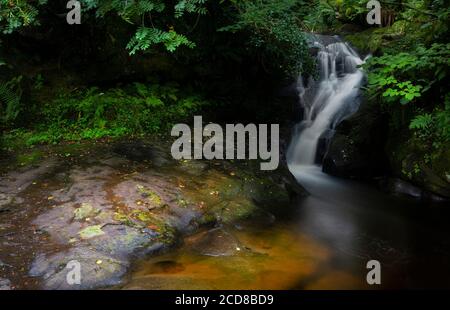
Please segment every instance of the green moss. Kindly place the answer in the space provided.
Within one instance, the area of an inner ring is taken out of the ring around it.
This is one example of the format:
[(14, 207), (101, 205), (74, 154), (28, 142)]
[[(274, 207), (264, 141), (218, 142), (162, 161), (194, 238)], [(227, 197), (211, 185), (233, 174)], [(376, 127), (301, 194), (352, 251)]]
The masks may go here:
[(172, 244), (175, 240), (176, 233), (176, 229), (169, 224), (162, 220), (158, 218), (149, 211), (137, 211), (137, 210), (133, 212), (133, 216), (137, 218), (140, 221), (144, 222), (145, 226), (157, 232), (158, 235), (157, 240), (166, 244)]
[(158, 241), (163, 243), (166, 244), (172, 244), (175, 242), (177, 233), (176, 234), (176, 230), (172, 227), (168, 225), (161, 225), (158, 232), (159, 232), (159, 235), (157, 239)]
[(39, 161), (42, 157), (42, 152), (38, 150), (33, 150), (33, 151), (23, 154), (18, 155), (17, 158), (17, 164), (21, 166), (25, 166), (34, 164)]
[(95, 208), (89, 203), (82, 203), (81, 206), (74, 211), (74, 219), (79, 221), (84, 220), (89, 217), (95, 216), (100, 211)]
[(95, 217), (96, 220), (102, 222), (108, 222), (112, 216), (112, 211), (100, 211)]
[(79, 232), (80, 237), (83, 239), (88, 239), (105, 234), (102, 230), (102, 225), (92, 225), (94, 226), (89, 226), (83, 229)]
[(447, 176), (450, 172), (450, 147), (447, 145), (437, 149), (430, 148), (421, 140), (413, 135), (409, 137), (394, 135), (388, 143), (387, 148), (389, 151), (391, 167), (396, 175), (401, 178), (417, 185), (432, 192), (446, 197), (450, 197), (450, 182), (448, 182)]
[(176, 229), (169, 224), (162, 220), (161, 220), (149, 211), (139, 210), (133, 210), (130, 214), (126, 214), (121, 212), (115, 212), (114, 219), (118, 221), (123, 223), (128, 226), (143, 228), (147, 228), (152, 230), (158, 233), (157, 241), (162, 242), (166, 244), (173, 244), (176, 239)]
[(114, 220), (123, 223), (124, 225), (131, 226), (129, 227), (135, 226), (132, 220), (129, 216), (130, 215), (125, 214), (121, 212), (117, 212), (115, 213), (114, 214)]
[(351, 45), (363, 52), (370, 53), (375, 53), (379, 52), (381, 48), (385, 49), (394, 47), (393, 43), (404, 34), (406, 25), (405, 21), (401, 21), (394, 23), (391, 27), (377, 28), (370, 28), (364, 31), (345, 36), (345, 40), (349, 41)]
[(176, 200), (177, 204), (177, 205), (183, 208), (185, 208), (189, 206), (190, 204), (191, 203), (187, 200), (183, 198), (180, 198)]
[(147, 223), (150, 223), (153, 219), (153, 217), (150, 212), (146, 211), (144, 211), (136, 210), (132, 213), (134, 217), (140, 221)]
[(150, 189), (141, 185), (137, 185), (137, 189), (142, 195), (144, 197), (154, 206), (156, 207), (160, 207), (164, 204), (162, 199), (157, 193)]
[(213, 224), (217, 222), (217, 218), (216, 214), (215, 214), (211, 212), (206, 212), (208, 213), (204, 213), (197, 221), (197, 222), (200, 226)]
[(350, 41), (351, 45), (355, 47), (359, 50), (364, 52), (373, 53), (378, 51), (382, 44), (382, 33), (378, 29), (374, 28), (369, 29), (362, 32), (350, 35), (345, 36), (345, 40)]

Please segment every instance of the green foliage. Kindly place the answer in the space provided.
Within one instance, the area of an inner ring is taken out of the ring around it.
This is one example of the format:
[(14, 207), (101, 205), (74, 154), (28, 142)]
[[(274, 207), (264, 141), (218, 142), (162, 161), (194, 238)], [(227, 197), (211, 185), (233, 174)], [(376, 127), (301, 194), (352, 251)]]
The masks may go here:
[[(202, 15), (207, 14), (206, 4), (207, 0), (177, 0), (172, 8), (167, 6), (166, 1), (160, 0), (132, 0), (128, 1), (118, 0), (80, 0), (84, 15), (93, 10), (98, 18), (103, 18), (109, 14), (115, 14), (119, 16), (128, 23), (138, 25), (137, 30), (128, 45), (131, 54), (148, 49), (153, 46), (159, 44), (163, 44), (168, 51), (172, 52), (181, 45), (185, 45), (189, 47), (195, 46), (186, 36), (177, 33), (172, 26), (175, 20), (182, 17), (186, 13)], [(21, 27), (39, 24), (38, 16), (40, 8), (44, 8), (48, 0), (17, 0), (13, 1), (9, 0), (0, 0), (0, 31), (5, 34), (9, 34)]]
[(180, 0), (175, 6), (175, 17), (179, 18), (179, 17), (183, 16), (185, 12), (190, 13), (195, 13), (200, 15), (204, 15), (208, 12), (204, 6), (207, 0)]
[(38, 12), (37, 6), (41, 6), (47, 3), (47, 0), (29, 1), (31, 0), (17, 0), (13, 1), (9, 0), (0, 0), (0, 31), (5, 34), (11, 33), (18, 28), (26, 26), (38, 24), (37, 18)]
[[(431, 142), (434, 148), (439, 148), (444, 143), (450, 141), (450, 98), (446, 88), (448, 85), (450, 69), (450, 44), (443, 44), (435, 43), (429, 49), (419, 45), (415, 50), (393, 55), (389, 54), (379, 57), (375, 57), (368, 60), (365, 67), (368, 72), (368, 92), (372, 98), (376, 97), (387, 106), (388, 110), (394, 111), (398, 109), (397, 104), (408, 106), (408, 111), (411, 116), (409, 127), (422, 141)], [(397, 123), (402, 120), (392, 120)], [(396, 116), (395, 111), (391, 115)]]
[(167, 84), (167, 85), (135, 83), (124, 88), (114, 88), (103, 91), (95, 87), (69, 94), (62, 94), (52, 101), (46, 104), (42, 110), (41, 121), (31, 133), (26, 131), (14, 131), (9, 139), (15, 136), (24, 139), (28, 145), (43, 143), (55, 143), (62, 140), (99, 139), (105, 137), (119, 137), (125, 135), (135, 135), (167, 131), (175, 123), (186, 121), (197, 111), (211, 104), (200, 97), (180, 90), (177, 84)]
[(312, 3), (307, 9), (308, 14), (303, 18), (303, 27), (308, 31), (312, 32), (321, 31), (325, 31), (334, 28), (336, 25), (336, 12), (334, 7), (330, 5), (327, 1), (317, 1), (316, 3)]
[(424, 163), (428, 163), (450, 145), (450, 94), (447, 89), (449, 81), (450, 61), (450, 44), (433, 43), (428, 49), (421, 45), (411, 51), (394, 54), (389, 54), (372, 58), (366, 63), (365, 67), (368, 72), (368, 92), (373, 98), (377, 98), (386, 108), (392, 116), (393, 128), (401, 129), (405, 121), (414, 135), (414, 141), (420, 141), (421, 147), (424, 151), (423, 159)]
[[(366, 16), (368, 12), (367, 6), (368, 0), (319, 0), (317, 1), (311, 1), (308, 9), (308, 13), (304, 18), (304, 26), (310, 31), (325, 31), (338, 28), (340, 23), (366, 24)], [(382, 8), (387, 9), (393, 5), (386, 3), (382, 3)]]
[(345, 39), (362, 52), (377, 54), (384, 52), (393, 54), (405, 51), (405, 45), (407, 51), (412, 44), (405, 36), (405, 33), (408, 29), (408, 23), (403, 20), (393, 22), (393, 25), (389, 27), (371, 27), (361, 32), (345, 35)]
[(327, 2), (334, 10), (336, 14), (337, 18), (344, 22), (354, 21), (362, 15), (366, 15), (368, 11), (366, 7), (368, 0), (332, 0)]
[(442, 83), (444, 79), (448, 76), (450, 68), (450, 44), (441, 44), (435, 43), (429, 49), (422, 46), (417, 47), (415, 51), (401, 53), (394, 55), (387, 54), (380, 57), (375, 57), (368, 60), (365, 66), (369, 73), (369, 92), (373, 95), (382, 95), (382, 102), (391, 103), (399, 102), (404, 105), (416, 100), (422, 96), (422, 94), (428, 91), (436, 84)]
[(166, 48), (169, 52), (173, 52), (181, 45), (185, 45), (192, 48), (196, 45), (187, 39), (184, 35), (180, 35), (173, 30), (166, 31), (162, 31), (154, 28), (140, 27), (137, 31), (134, 36), (127, 45), (127, 49), (129, 49), (131, 55), (135, 54), (138, 51), (144, 51), (154, 44), (158, 44), (162, 43)]
[(414, 129), (423, 130), (421, 131), (429, 130), (433, 122), (433, 118), (432, 114), (428, 113), (424, 113), (426, 114), (421, 114), (416, 116), (411, 122), (409, 126), (410, 129)]
[(259, 55), (264, 65), (265, 63), (264, 59), (270, 59), (270, 62), (276, 64), (287, 73), (295, 76), (302, 72), (311, 72), (313, 64), (309, 54), (305, 37), (298, 18), (303, 9), (304, 1), (288, 0), (254, 0), (250, 1), (232, 1), (236, 8), (237, 14), (233, 24), (220, 28), (219, 31), (228, 31), (234, 33), (241, 31), (249, 33), (249, 46), (254, 49), (260, 51)]
[(22, 78), (23, 77), (19, 76), (7, 82), (0, 82), (0, 126), (10, 125), (17, 117), (20, 111), (20, 104), (21, 94), (20, 83)]
[(377, 42), (377, 53), (384, 52), (381, 56), (370, 58), (364, 66), (368, 73), (368, 80), (367, 91), (371, 98), (381, 103), (391, 117), (391, 130), (397, 134), (409, 130), (409, 140), (401, 143), (412, 145), (419, 152), (420, 164), (416, 164), (404, 175), (420, 173), (423, 165), (436, 165), (436, 160), (444, 154), (450, 145), (450, 96), (448, 92), (450, 64), (450, 44), (448, 44), (449, 6), (448, 1), (440, 1), (412, 0), (403, 2), (396, 7), (396, 21), (392, 26), (373, 30), (370, 36), (365, 39), (366, 42)]
[(156, 45), (161, 44), (170, 52), (175, 51), (179, 46), (183, 45), (191, 48), (195, 46), (185, 35), (177, 33), (172, 26), (175, 20), (181, 17), (186, 13), (202, 15), (207, 13), (205, 5), (207, 0), (180, 0), (176, 2), (173, 8), (173, 13), (168, 11), (165, 1), (159, 0), (139, 0), (131, 1), (109, 0), (82, 0), (83, 6), (87, 10), (91, 10), (95, 9), (97, 17), (104, 17), (108, 14), (116, 14), (122, 18), (126, 22), (139, 25), (134, 35), (128, 44), (127, 47), (132, 55), (139, 51), (145, 51)]

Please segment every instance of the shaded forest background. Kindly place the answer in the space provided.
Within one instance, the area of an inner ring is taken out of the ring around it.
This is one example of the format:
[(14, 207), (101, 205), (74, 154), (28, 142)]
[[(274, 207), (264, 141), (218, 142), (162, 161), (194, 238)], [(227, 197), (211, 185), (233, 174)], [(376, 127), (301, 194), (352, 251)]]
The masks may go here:
[[(195, 114), (203, 114), (208, 121), (225, 122), (282, 123), (287, 129), (296, 119), (296, 92), (291, 86), (299, 75), (314, 75), (315, 66), (308, 41), (309, 33), (336, 34), (347, 40), (363, 55), (373, 54), (364, 66), (369, 79), (364, 87), (369, 125), (381, 119), (387, 130), (376, 130), (388, 163), (387, 171), (444, 196), (450, 196), (450, 101), (449, 80), (450, 46), (448, 42), (450, 8), (447, 0), (430, 0), (382, 1), (382, 27), (367, 25), (366, 0), (319, 0), (252, 0), (246, 1), (180, 0), (170, 1), (148, 0), (82, 0), (82, 25), (66, 24), (67, 1), (25, 0), (0, 0), (0, 127), (2, 132), (1, 145), (4, 152), (46, 144), (158, 134), (167, 135), (173, 123), (190, 121)], [(365, 129), (352, 125), (347, 134), (357, 138)]]

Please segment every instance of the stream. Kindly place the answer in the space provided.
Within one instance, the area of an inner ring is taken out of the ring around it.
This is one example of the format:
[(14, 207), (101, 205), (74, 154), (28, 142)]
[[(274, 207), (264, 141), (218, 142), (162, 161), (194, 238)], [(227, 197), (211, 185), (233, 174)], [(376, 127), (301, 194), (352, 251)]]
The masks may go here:
[[(431, 206), (409, 199), (389, 196), (368, 185), (332, 177), (322, 173), (319, 166), (291, 168), (299, 180), (311, 194), (293, 204), (292, 211), (287, 215), (281, 216), (272, 224), (255, 221), (222, 228), (218, 239), (228, 240), (227, 234), (231, 234), (240, 241), (241, 252), (234, 255), (199, 254), (196, 250), (197, 235), (186, 238), (182, 246), (173, 252), (141, 261), (136, 266), (125, 289), (373, 289), (450, 287), (450, 230), (446, 219), (450, 212), (443, 206)], [(382, 265), (382, 285), (369, 286), (366, 281), (366, 262), (377, 259)]]
[[(287, 153), (289, 168), (298, 181), (311, 194), (293, 204), (289, 215), (279, 218), (272, 225), (253, 223), (223, 228), (219, 240), (230, 234), (236, 237), (243, 245), (239, 255), (200, 255), (195, 250), (195, 236), (186, 239), (183, 247), (172, 253), (141, 262), (136, 268), (126, 288), (165, 289), (359, 289), (393, 288), (450, 287), (450, 231), (447, 220), (450, 213), (444, 206), (426, 204), (410, 199), (390, 196), (367, 184), (333, 177), (322, 172), (317, 151), (321, 140), (330, 138), (337, 124), (357, 110), (360, 103), (359, 88), (365, 77), (359, 66), (365, 62), (350, 46), (336, 38), (323, 42), (318, 38), (313, 45), (318, 48), (317, 59), (319, 74), (318, 80), (299, 78), (297, 86), (304, 119), (295, 126), (293, 137)], [(382, 285), (369, 286), (366, 281), (366, 263), (373, 259), (378, 260), (382, 267)], [(244, 248), (250, 249), (251, 253), (245, 253)]]
[[(450, 287), (450, 210), (447, 206), (384, 193), (371, 184), (333, 177), (322, 172), (319, 148), (330, 139), (337, 124), (359, 108), (359, 88), (365, 78), (358, 66), (364, 62), (346, 43), (334, 41), (328, 44), (317, 42), (319, 71), (318, 80), (299, 78), (298, 87), (303, 119), (296, 125), (287, 156), (289, 170), (310, 195), (297, 197), (286, 206), (272, 201), (277, 185), (249, 173), (250, 167), (224, 161), (174, 161), (168, 153), (170, 148), (159, 141), (136, 143), (51, 146), (44, 150), (38, 148), (30, 155), (22, 155), (14, 160), (5, 160), (0, 163), (0, 287), (20, 288), (68, 289), (64, 267), (70, 259), (81, 261), (83, 268), (83, 288), (144, 289), (366, 289)], [(366, 263), (377, 259), (381, 265), (381, 285), (368, 285)], [(254, 201), (267, 202), (264, 208), (255, 205)]]

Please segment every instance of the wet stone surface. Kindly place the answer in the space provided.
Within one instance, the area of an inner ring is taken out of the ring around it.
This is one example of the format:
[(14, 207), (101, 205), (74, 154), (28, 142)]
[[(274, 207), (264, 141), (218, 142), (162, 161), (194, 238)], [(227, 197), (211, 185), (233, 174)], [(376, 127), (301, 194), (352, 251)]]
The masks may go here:
[(11, 284), (10, 280), (2, 278), (0, 278), (0, 290), (10, 290), (11, 288)]
[(202, 255), (211, 256), (230, 256), (235, 255), (243, 249), (243, 247), (235, 236), (223, 229), (219, 228), (216, 228), (200, 234), (196, 236), (191, 246), (194, 251)]
[[(270, 178), (251, 173), (252, 167), (225, 162), (177, 161), (171, 159), (168, 147), (139, 141), (71, 147), (70, 153), (62, 146), (49, 147), (42, 151), (43, 157), (28, 166), (19, 166), (11, 162), (0, 164), (0, 288), (84, 289), (109, 287), (126, 284), (130, 268), (134, 261), (153, 254), (167, 251), (179, 243), (180, 236), (194, 232), (201, 227), (237, 222), (256, 214), (263, 214), (271, 220), (273, 215), (263, 209), (276, 196), (280, 206), (288, 201), (287, 193), (282, 185)], [(218, 228), (209, 231), (192, 245), (192, 249), (203, 255), (222, 256), (234, 255), (242, 247), (237, 239), (226, 231)], [(74, 261), (81, 265), (81, 284), (68, 284), (67, 275), (71, 270), (68, 264)]]

